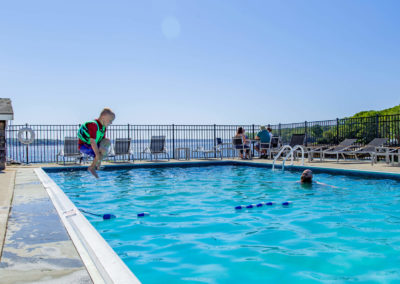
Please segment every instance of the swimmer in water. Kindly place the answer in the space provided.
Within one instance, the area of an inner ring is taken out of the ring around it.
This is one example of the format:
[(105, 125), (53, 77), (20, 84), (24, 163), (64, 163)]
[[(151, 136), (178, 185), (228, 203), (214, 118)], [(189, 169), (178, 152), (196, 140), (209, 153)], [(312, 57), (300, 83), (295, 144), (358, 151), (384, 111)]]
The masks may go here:
[(307, 185), (316, 184), (324, 186), (328, 186), (333, 188), (337, 188), (334, 186), (333, 186), (323, 183), (317, 181), (313, 181), (313, 174), (311, 170), (309, 169), (305, 169), (302, 174), (300, 179), (300, 183), (303, 185)]
[(305, 184), (310, 184), (314, 181), (312, 181), (313, 177), (312, 171), (308, 169), (304, 170), (302, 174), (300, 179), (300, 183)]

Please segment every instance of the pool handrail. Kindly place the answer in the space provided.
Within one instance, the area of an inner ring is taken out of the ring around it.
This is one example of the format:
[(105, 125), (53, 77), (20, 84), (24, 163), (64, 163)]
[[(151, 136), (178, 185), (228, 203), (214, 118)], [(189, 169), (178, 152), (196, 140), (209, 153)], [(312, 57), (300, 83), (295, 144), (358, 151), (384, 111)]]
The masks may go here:
[(273, 161), (272, 168), (273, 171), (275, 166), (276, 161), (282, 154), (286, 149), (290, 149), (291, 152), (292, 148), (290, 145), (284, 145), (275, 157)]
[(291, 157), (291, 165), (293, 165), (294, 155), (295, 151), (298, 149), (300, 149), (302, 153), (301, 159), (302, 157), (301, 166), (304, 166), (304, 153), (305, 155), (304, 147), (301, 145), (297, 145), (295, 146), (294, 146), (287, 156), (283, 159), (282, 167), (282, 171), (284, 171), (284, 169), (285, 163), (289, 156)]

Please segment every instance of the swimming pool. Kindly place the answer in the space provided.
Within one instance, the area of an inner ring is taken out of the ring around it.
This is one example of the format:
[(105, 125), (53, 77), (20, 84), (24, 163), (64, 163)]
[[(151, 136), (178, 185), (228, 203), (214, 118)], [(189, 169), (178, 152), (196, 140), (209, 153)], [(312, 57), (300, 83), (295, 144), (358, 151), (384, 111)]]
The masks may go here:
[[(128, 266), (143, 283), (216, 283), (253, 282), (306, 283), (320, 281), (369, 281), (388, 282), (400, 279), (400, 182), (389, 179), (370, 179), (320, 173), (315, 175), (316, 180), (333, 185), (338, 188), (322, 186), (304, 187), (297, 183), (299, 172), (284, 172), (254, 167), (226, 165), (218, 166), (181, 168), (177, 167), (124, 169), (102, 172), (101, 179), (96, 180), (83, 171), (49, 173), (50, 177), (59, 185), (78, 208), (95, 213), (114, 213), (118, 218), (104, 221), (92, 215), (85, 215), (88, 219)], [(262, 202), (273, 201), (276, 205), (250, 209), (235, 210), (235, 206)], [(283, 207), (280, 203), (289, 200), (293, 202), (290, 207)], [(149, 212), (150, 216), (138, 218), (136, 213)]]

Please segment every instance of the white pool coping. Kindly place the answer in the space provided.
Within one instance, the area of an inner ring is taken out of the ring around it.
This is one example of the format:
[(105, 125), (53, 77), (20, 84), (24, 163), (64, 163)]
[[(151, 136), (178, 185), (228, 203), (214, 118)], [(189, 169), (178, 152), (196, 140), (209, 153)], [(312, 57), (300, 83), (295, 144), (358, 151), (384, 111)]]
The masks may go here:
[(134, 284), (141, 283), (132, 272), (115, 252), (98, 232), (78, 209), (62, 190), (41, 168), (36, 168), (35, 172), (45, 188), (57, 211), (66, 229), (90, 275), (94, 283), (105, 283), (126, 284), (124, 283)]

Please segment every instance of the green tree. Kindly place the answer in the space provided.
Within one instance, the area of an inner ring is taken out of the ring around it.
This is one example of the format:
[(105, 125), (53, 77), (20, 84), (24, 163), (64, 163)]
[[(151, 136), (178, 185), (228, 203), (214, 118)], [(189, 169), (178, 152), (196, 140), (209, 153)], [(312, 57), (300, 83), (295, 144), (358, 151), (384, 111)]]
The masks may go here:
[(315, 138), (319, 138), (323, 136), (322, 135), (324, 131), (322, 127), (318, 124), (314, 125), (310, 128), (312, 134)]

